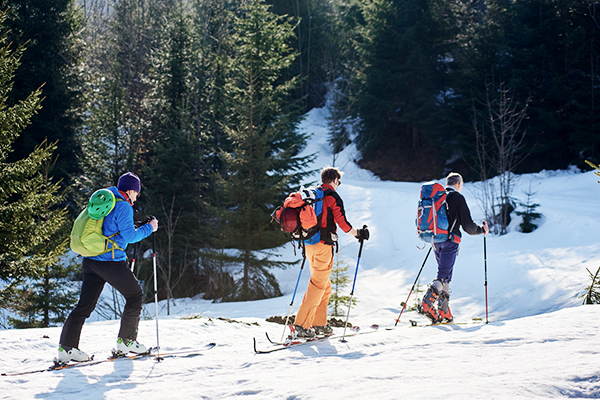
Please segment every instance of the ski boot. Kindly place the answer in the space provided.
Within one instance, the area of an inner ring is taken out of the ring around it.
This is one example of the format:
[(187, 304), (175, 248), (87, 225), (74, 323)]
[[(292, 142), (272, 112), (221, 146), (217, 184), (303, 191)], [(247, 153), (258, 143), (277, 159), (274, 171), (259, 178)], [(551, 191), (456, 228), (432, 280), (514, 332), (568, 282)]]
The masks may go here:
[(436, 284), (439, 281), (434, 281), (434, 283), (430, 286), (422, 300), (421, 304), (418, 305), (417, 309), (418, 313), (423, 315), (429, 319), (433, 324), (439, 323), (439, 315), (434, 305), (438, 299), (440, 292)]
[(315, 333), (313, 329), (307, 329), (299, 325), (293, 325), (292, 330), (292, 336), (296, 338), (301, 338), (306, 339), (308, 340), (313, 339), (316, 337)]
[(438, 307), (439, 323), (453, 323), (453, 317), (449, 307), (449, 297), (450, 297), (449, 293), (443, 291), (440, 295), (438, 301)]
[(328, 324), (324, 326), (313, 326), (313, 328), (315, 332), (316, 335), (321, 336), (329, 336), (333, 334), (333, 330), (331, 326)]
[(118, 338), (117, 343), (117, 354), (122, 355), (126, 354), (130, 352), (137, 354), (143, 354), (148, 352), (148, 351), (145, 345), (141, 344), (134, 340), (130, 340)]
[(60, 344), (58, 351), (58, 361), (62, 363), (67, 363), (71, 361), (78, 361), (76, 362), (87, 361), (91, 358), (85, 353), (76, 348), (71, 348), (67, 350)]

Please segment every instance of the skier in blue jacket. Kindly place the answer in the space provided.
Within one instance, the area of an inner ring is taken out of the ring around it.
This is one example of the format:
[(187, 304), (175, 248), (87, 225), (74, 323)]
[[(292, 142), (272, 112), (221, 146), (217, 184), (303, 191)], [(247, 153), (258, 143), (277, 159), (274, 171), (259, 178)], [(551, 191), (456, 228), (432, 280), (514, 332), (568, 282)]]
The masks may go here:
[(133, 205), (139, 196), (141, 189), (140, 177), (129, 172), (120, 177), (117, 186), (108, 188), (115, 196), (117, 201), (113, 210), (104, 218), (103, 227), (103, 234), (108, 237), (118, 232), (114, 240), (121, 249), (115, 249), (113, 259), (113, 251), (94, 257), (84, 257), (82, 262), (83, 278), (79, 302), (65, 321), (61, 334), (58, 355), (61, 362), (89, 360), (89, 356), (85, 353), (78, 349), (81, 332), (85, 319), (89, 317), (94, 309), (106, 281), (121, 293), (126, 301), (121, 317), (121, 324), (117, 342), (117, 351), (122, 352), (144, 353), (148, 350), (144, 345), (137, 342), (137, 333), (142, 305), (143, 295), (141, 287), (135, 276), (129, 267), (125, 250), (128, 244), (137, 242), (149, 236), (158, 229), (158, 221), (154, 219), (148, 223), (136, 229), (134, 222)]

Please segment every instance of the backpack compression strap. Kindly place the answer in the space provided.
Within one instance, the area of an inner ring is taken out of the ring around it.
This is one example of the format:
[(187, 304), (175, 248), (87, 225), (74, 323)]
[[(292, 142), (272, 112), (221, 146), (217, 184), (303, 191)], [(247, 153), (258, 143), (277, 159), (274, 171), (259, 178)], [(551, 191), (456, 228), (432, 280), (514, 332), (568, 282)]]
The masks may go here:
[[(124, 251), (116, 242), (116, 241), (112, 239), (115, 238), (120, 232), (121, 231), (117, 231), (117, 232), (107, 237), (106, 236), (104, 254), (109, 253), (107, 252), (112, 252), (112, 257), (114, 260), (115, 256), (115, 249), (119, 250)], [(116, 198), (115, 200), (116, 202), (123, 201), (122, 199)], [(108, 246), (109, 242), (112, 246), (111, 249), (108, 249)]]

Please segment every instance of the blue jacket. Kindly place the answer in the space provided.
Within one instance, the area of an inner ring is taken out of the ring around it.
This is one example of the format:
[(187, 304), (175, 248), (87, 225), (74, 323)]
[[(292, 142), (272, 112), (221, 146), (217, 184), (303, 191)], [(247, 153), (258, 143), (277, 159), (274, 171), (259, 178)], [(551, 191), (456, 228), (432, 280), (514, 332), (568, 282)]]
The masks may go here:
[[(115, 197), (123, 201), (117, 201), (113, 210), (104, 218), (103, 227), (103, 234), (107, 237), (119, 231), (119, 234), (114, 238), (118, 246), (125, 250), (128, 244), (138, 242), (154, 233), (151, 224), (146, 224), (136, 229), (134, 223), (134, 215), (133, 208), (116, 187), (111, 187), (107, 189), (114, 193)], [(118, 249), (114, 251), (115, 256), (113, 260), (112, 255), (112, 251), (98, 256), (88, 258), (99, 261), (124, 261), (127, 259), (126, 252)], [(110, 244), (108, 248), (113, 248)]]

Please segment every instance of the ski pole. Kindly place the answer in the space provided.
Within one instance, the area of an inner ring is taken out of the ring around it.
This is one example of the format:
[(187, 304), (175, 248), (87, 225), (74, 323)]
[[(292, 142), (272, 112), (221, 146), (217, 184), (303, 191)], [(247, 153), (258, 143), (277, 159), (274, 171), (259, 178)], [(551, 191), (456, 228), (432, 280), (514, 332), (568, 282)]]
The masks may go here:
[(286, 318), (283, 331), (282, 334), (281, 341), (283, 342), (284, 337), (285, 335), (286, 329), (288, 326), (289, 317), (291, 313), (295, 297), (300, 279), (305, 264), (306, 258), (305, 245), (303, 241), (302, 244), (302, 249), (303, 259), (300, 270), (295, 287), (290, 305)]
[(402, 309), (397, 319), (396, 320), (395, 326), (400, 322), (400, 318), (408, 303), (410, 297), (416, 285), (421, 273), (430, 253), (431, 253), (432, 247), (430, 247), (428, 252), (415, 280), (406, 300)]
[[(487, 265), (486, 244), (486, 234), (484, 230), (484, 271), (485, 279), (484, 283), (485, 289), (486, 314), (486, 324), (490, 323), (489, 322), (488, 317), (488, 298), (487, 277)], [(484, 227), (486, 224), (485, 220), (484, 219), (483, 223)]]
[[(347, 316), (346, 320), (344, 324), (344, 331), (342, 339), (339, 341), (343, 342), (346, 342), (345, 338), (347, 325), (348, 323), (354, 292), (357, 275), (358, 270), (360, 262), (363, 246), (364, 242), (364, 238), (361, 238), (357, 262), (352, 289), (350, 294), (350, 298), (348, 308)], [(363, 225), (363, 230), (367, 228), (367, 225)]]
[(156, 254), (155, 233), (152, 234), (153, 247), (152, 252), (153, 250), (153, 263), (154, 283), (154, 287), (155, 309), (156, 329), (157, 341), (157, 355), (156, 357), (157, 361), (161, 361), (162, 359), (159, 354), (160, 350), (159, 341), (159, 336), (158, 313), (158, 300), (157, 277), (157, 271)]
[(138, 249), (137, 243), (134, 247), (133, 256), (131, 266), (131, 270), (134, 274), (135, 259), (136, 261), (137, 247)]

